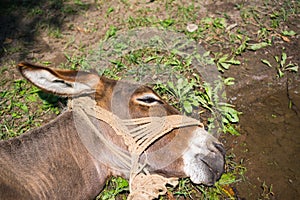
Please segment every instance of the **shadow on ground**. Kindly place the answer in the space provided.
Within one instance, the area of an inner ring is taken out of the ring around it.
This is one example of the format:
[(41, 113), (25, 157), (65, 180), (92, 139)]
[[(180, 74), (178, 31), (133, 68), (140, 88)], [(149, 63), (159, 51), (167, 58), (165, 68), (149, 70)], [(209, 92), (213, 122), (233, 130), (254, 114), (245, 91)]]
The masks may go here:
[(69, 4), (65, 3), (61, 0), (52, 0), (48, 1), (44, 0), (39, 1), (31, 0), (17, 0), (13, 1), (7, 0), (0, 0), (0, 23), (2, 28), (0, 30), (0, 60), (5, 56), (5, 59), (11, 58), (18, 61), (26, 59), (29, 53), (36, 53), (45, 51), (51, 49), (43, 39), (35, 37), (42, 32), (48, 32), (48, 35), (55, 37), (60, 37), (60, 31), (65, 18), (69, 15), (76, 15), (81, 8), (88, 9), (90, 4)]

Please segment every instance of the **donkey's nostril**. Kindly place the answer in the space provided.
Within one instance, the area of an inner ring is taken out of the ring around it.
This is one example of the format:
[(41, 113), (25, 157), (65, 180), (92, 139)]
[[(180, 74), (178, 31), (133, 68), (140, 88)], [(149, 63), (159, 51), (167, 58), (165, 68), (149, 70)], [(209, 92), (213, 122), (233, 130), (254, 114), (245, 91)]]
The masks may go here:
[(226, 152), (226, 150), (225, 150), (223, 145), (219, 143), (214, 143), (216, 142), (213, 143), (217, 150), (218, 149), (220, 151), (223, 156), (225, 156)]

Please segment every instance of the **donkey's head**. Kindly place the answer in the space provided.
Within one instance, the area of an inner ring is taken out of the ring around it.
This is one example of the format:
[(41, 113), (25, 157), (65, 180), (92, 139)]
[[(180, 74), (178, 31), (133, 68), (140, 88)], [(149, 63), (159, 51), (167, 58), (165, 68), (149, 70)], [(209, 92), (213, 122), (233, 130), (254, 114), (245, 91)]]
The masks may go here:
[[(27, 63), (20, 63), (19, 69), (23, 76), (35, 85), (46, 91), (57, 95), (70, 97), (86, 95), (93, 97), (99, 107), (103, 108), (123, 119), (131, 119), (135, 118), (161, 116), (178, 114), (180, 113), (158, 96), (151, 88), (122, 81), (111, 80), (92, 73), (67, 70), (52, 69), (47, 67), (37, 66)], [(202, 126), (191, 126), (173, 130), (161, 138), (155, 141), (144, 153), (141, 157), (142, 162), (147, 163), (146, 167), (148, 171), (161, 174), (168, 177), (172, 176), (181, 177), (190, 177), (194, 183), (202, 183), (208, 185), (212, 184), (222, 175), (224, 168), (224, 157), (225, 151), (223, 147), (216, 138), (206, 132)], [(98, 127), (105, 127), (107, 137), (116, 145), (127, 151), (127, 148), (122, 138), (117, 136), (112, 129), (104, 124)], [(120, 175), (121, 173), (113, 171), (113, 173)], [(104, 122), (98, 120), (100, 124)]]

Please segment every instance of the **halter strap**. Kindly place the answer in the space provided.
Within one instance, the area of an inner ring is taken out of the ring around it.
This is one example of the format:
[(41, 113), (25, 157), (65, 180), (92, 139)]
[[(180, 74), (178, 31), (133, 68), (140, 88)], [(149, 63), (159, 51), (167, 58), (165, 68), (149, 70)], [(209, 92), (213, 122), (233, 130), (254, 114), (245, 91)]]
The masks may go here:
[[(121, 119), (116, 115), (96, 105), (96, 101), (95, 101), (89, 97), (80, 97), (73, 99), (72, 104), (69, 104), (69, 108), (81, 116), (85, 121), (91, 127), (98, 137), (114, 155), (121, 161), (122, 165), (126, 166), (129, 170), (130, 175), (129, 180), (130, 194), (127, 199), (137, 200), (140, 199), (151, 199), (158, 198), (158, 196), (166, 193), (167, 189), (165, 185), (169, 184), (175, 187), (178, 183), (178, 178), (168, 178), (155, 174), (149, 174), (145, 167), (145, 164), (139, 162), (141, 154), (155, 141), (176, 128), (180, 128), (190, 126), (204, 126), (197, 120), (186, 116), (178, 115), (174, 115), (159, 117), (146, 117), (134, 119)], [(113, 148), (103, 135), (90, 120), (88, 116), (96, 118), (111, 126), (115, 133), (123, 138), (125, 144), (128, 148), (129, 156), (118, 149)]]

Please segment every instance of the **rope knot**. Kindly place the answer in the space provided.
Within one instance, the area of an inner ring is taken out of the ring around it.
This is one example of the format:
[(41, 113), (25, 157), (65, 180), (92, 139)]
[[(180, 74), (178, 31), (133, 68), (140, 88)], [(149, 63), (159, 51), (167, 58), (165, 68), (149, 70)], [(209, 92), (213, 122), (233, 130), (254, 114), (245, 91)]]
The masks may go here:
[(150, 175), (138, 174), (132, 181), (131, 188), (131, 192), (128, 197), (128, 200), (138, 200), (153, 199), (157, 198), (161, 195), (163, 195), (167, 192), (167, 188), (166, 185), (168, 184), (173, 187), (175, 187), (178, 183), (178, 178), (166, 178), (162, 176), (155, 174)]

